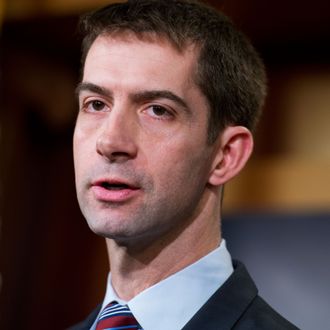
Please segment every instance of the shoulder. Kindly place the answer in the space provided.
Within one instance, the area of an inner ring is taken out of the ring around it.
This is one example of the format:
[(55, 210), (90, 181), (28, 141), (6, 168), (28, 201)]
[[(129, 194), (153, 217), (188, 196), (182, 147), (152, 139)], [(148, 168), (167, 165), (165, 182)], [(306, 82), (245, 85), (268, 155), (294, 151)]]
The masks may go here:
[(297, 328), (281, 316), (274, 310), (258, 295), (258, 291), (255, 284), (243, 264), (234, 260), (234, 271), (228, 279), (187, 324), (183, 330), (191, 330), (207, 328), (209, 330), (240, 330), (297, 330)]
[(271, 307), (260, 297), (256, 296), (253, 300), (249, 306), (244, 312), (233, 327), (233, 329), (238, 330), (274, 330), (298, 330), (298, 328), (284, 318), (279, 314)]
[(233, 326), (233, 329), (238, 330), (242, 329), (247, 330), (257, 330), (261, 329), (274, 330), (295, 330), (299, 329), (283, 317), (258, 295), (258, 291), (251, 277), (243, 264), (238, 261), (234, 261), (234, 266), (235, 270), (232, 277), (230, 279), (228, 284), (227, 291), (223, 291), (224, 295), (231, 294), (238, 300), (242, 300), (242, 291), (246, 291), (244, 295), (246, 304), (246, 308), (241, 310), (241, 314)]

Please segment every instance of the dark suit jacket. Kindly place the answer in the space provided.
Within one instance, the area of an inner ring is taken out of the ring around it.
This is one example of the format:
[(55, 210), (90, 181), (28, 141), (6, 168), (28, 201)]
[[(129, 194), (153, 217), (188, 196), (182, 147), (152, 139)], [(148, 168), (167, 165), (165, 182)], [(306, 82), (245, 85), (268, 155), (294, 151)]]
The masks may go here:
[[(236, 330), (292, 330), (298, 329), (272, 309), (263, 299), (259, 297), (257, 289), (253, 281), (242, 263), (234, 261), (234, 271), (228, 279), (202, 307), (184, 327), (182, 330), (227, 330), (231, 329)], [(89, 316), (86, 320), (67, 330), (89, 330), (98, 314), (101, 306), (98, 306)]]

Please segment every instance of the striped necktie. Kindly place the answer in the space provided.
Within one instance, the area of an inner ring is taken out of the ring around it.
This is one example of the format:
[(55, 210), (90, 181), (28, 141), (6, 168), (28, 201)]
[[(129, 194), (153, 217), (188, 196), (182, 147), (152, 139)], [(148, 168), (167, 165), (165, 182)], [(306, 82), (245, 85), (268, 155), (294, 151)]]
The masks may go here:
[(100, 315), (96, 326), (96, 330), (109, 330), (111, 329), (116, 330), (123, 329), (128, 330), (132, 329), (136, 330), (138, 329), (142, 329), (134, 317), (132, 313), (129, 309), (127, 305), (121, 305), (114, 301), (108, 304), (103, 310)]

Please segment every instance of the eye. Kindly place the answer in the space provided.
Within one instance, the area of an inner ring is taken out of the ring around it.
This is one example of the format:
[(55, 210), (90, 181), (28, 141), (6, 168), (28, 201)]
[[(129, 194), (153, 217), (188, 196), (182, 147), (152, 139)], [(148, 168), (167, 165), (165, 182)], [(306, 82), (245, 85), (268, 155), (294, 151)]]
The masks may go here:
[(105, 103), (99, 100), (94, 100), (89, 103), (89, 108), (90, 106), (91, 110), (96, 111), (100, 111), (104, 110), (105, 106)]
[(168, 109), (163, 106), (157, 105), (152, 105), (148, 107), (146, 111), (149, 115), (155, 118), (162, 119), (169, 119), (173, 117), (173, 115)]
[(152, 106), (152, 110), (155, 115), (160, 116), (165, 116), (163, 115), (168, 114), (167, 110), (163, 107), (159, 106), (155, 105), (157, 106)]
[(82, 103), (82, 110), (83, 110), (87, 112), (102, 112), (107, 111), (108, 107), (107, 106), (103, 101), (96, 99), (87, 101)]

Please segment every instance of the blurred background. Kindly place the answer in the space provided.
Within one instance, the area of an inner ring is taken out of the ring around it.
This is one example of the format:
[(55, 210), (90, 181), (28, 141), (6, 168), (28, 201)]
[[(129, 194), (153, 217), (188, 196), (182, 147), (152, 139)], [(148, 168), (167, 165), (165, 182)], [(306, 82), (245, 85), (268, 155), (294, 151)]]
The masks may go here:
[[(77, 108), (74, 91), (79, 78), (80, 41), (76, 26), (80, 14), (111, 1), (93, 0), (0, 0), (1, 73), (0, 134), (1, 152), (0, 156), (1, 236), (1, 307), (0, 329), (64, 329), (85, 317), (103, 297), (108, 266), (104, 242), (90, 232), (78, 208), (75, 195), (71, 140)], [(221, 9), (231, 17), (239, 28), (248, 35), (265, 61), (269, 79), (269, 94), (264, 114), (257, 132), (255, 154), (244, 171), (226, 187), (224, 225), (224, 235), (234, 256), (244, 260), (257, 283), (263, 296), (278, 310), (302, 329), (324, 329), (329, 326), (328, 315), (330, 308), (330, 172), (330, 2), (326, 0), (302, 1), (225, 0), (208, 2)]]

